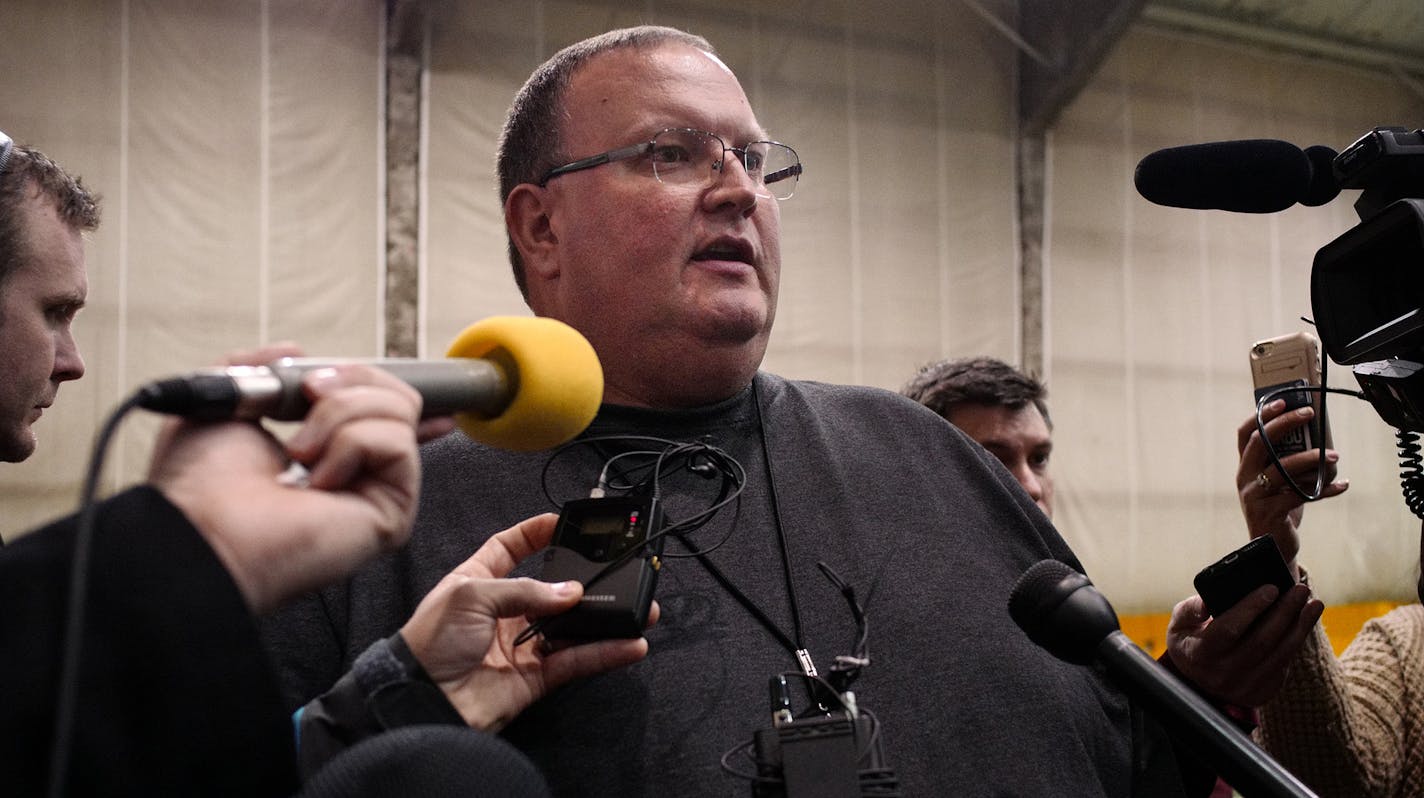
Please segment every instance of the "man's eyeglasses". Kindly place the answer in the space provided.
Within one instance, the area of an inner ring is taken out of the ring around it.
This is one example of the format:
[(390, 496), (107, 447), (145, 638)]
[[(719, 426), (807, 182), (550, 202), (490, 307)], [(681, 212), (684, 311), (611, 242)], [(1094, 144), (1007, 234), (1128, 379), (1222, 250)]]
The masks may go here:
[(792, 196), (803, 168), (795, 151), (787, 145), (770, 141), (753, 141), (742, 147), (727, 147), (721, 138), (710, 132), (685, 128), (670, 128), (658, 132), (652, 140), (605, 152), (552, 169), (539, 180), (538, 185), (542, 187), (555, 177), (617, 161), (647, 156), (656, 179), (665, 184), (682, 185), (708, 184), (723, 170), (727, 151), (734, 154), (758, 189), (758, 194), (784, 200)]
[(10, 157), (14, 145), (12, 139), (2, 131), (0, 131), (0, 174), (3, 174), (6, 165)]

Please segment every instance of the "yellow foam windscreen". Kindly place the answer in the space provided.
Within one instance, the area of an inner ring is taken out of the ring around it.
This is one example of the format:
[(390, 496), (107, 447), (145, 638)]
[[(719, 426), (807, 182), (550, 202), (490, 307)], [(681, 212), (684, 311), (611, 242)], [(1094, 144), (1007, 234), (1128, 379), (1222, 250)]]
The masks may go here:
[(554, 447), (575, 437), (591, 423), (602, 401), (603, 375), (595, 350), (579, 332), (558, 320), (536, 317), (497, 316), (484, 319), (461, 331), (445, 354), (452, 358), (479, 358), (494, 362), (503, 369), (513, 398), (499, 414), (491, 417), (468, 412), (455, 415), (460, 428), (473, 439), (500, 448), (517, 451), (532, 451)]

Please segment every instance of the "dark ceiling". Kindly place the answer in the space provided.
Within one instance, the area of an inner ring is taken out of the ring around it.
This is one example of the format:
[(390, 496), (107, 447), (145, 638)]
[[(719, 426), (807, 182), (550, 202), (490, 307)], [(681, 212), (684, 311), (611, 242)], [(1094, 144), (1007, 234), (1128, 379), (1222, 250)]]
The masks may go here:
[(1153, 0), (1143, 7), (1140, 20), (1146, 24), (1197, 32), (1217, 38), (1234, 39), (1257, 46), (1264, 46), (1371, 68), (1383, 68), (1413, 83), (1416, 91), (1424, 77), (1424, 3), (1419, 0)]

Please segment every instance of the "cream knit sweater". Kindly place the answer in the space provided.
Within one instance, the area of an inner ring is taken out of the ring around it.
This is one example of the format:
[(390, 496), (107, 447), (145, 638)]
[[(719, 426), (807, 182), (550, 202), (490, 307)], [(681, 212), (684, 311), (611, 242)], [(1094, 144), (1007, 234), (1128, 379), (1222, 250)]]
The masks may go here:
[(1369, 621), (1338, 660), (1319, 624), (1298, 656), (1280, 693), (1261, 709), (1257, 742), (1322, 797), (1365, 798), (1376, 796), (1424, 796), (1424, 606), (1412, 603)]

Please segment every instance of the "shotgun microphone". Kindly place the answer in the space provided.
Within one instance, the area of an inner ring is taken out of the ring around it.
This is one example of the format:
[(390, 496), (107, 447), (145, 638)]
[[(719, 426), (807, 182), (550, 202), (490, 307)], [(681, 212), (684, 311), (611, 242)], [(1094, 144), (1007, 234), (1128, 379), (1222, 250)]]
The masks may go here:
[(1191, 209), (1214, 209), (1247, 213), (1271, 213), (1284, 210), (1298, 203), (1309, 206), (1323, 205), (1338, 195), (1340, 188), (1333, 171), (1334, 150), (1317, 144), (1303, 150), (1288, 142), (1270, 139), (1255, 139), (1213, 142), (1169, 148), (1150, 153), (1139, 162), (1134, 172), (1134, 183), (1140, 195), (1154, 204)]

